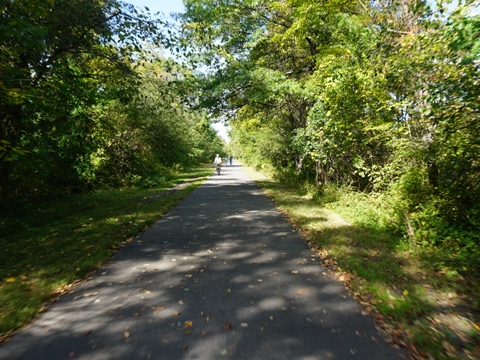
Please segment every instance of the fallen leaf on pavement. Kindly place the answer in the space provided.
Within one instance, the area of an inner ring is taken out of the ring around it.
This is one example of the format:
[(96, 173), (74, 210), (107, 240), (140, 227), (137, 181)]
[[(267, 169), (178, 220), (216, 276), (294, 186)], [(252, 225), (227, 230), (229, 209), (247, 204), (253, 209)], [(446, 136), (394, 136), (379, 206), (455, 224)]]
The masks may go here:
[(155, 312), (153, 313), (158, 313), (156, 312), (161, 311), (165, 309), (167, 307), (163, 306), (157, 306), (159, 307), (154, 307), (150, 308)]
[(305, 293), (311, 293), (311, 289), (300, 289), (296, 291), (297, 296), (298, 295), (301, 295)]

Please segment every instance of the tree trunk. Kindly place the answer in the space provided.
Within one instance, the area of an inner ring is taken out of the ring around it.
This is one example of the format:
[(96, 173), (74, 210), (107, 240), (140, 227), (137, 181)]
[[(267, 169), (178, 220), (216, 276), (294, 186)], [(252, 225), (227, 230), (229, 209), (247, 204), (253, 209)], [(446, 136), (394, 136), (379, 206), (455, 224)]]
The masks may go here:
[(1, 194), (1, 198), (5, 201), (7, 201), (10, 197), (9, 184), (9, 180), (11, 168), (11, 162), (7, 161), (4, 161), (0, 163), (0, 180)]
[(303, 162), (304, 158), (302, 157), (295, 157), (295, 162), (297, 173), (300, 174), (302, 170), (303, 166)]
[(323, 186), (328, 183), (328, 178), (325, 170), (323, 166), (322, 165), (321, 161), (317, 160), (316, 163), (316, 182), (317, 186)]

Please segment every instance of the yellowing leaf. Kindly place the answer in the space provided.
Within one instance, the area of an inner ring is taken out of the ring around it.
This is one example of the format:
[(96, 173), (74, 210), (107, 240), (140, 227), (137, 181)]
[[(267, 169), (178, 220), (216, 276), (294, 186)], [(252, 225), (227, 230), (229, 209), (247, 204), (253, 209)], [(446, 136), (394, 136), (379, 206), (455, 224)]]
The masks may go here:
[(403, 296), (408, 296), (409, 294), (408, 290), (405, 290), (402, 292)]
[(165, 306), (159, 306), (158, 307), (154, 307), (150, 308), (156, 313), (157, 312), (165, 309)]
[(7, 283), (11, 283), (15, 282), (15, 278), (13, 277), (9, 277), (4, 279)]
[(193, 325), (193, 321), (185, 321), (184, 323), (184, 327), (186, 328), (194, 326)]

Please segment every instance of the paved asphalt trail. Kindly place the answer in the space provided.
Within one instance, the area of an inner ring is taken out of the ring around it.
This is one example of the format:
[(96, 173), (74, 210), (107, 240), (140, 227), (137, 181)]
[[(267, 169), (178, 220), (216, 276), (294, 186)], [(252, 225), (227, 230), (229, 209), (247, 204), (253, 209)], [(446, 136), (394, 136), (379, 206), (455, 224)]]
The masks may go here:
[(379, 336), (370, 317), (361, 315), (361, 306), (344, 292), (343, 284), (322, 275), (325, 270), (303, 241), (272, 203), (248, 177), (239, 165), (223, 167), (221, 176), (213, 175), (177, 207), (119, 252), (109, 264), (101, 269), (88, 281), (57, 301), (37, 320), (0, 348), (0, 360), (27, 359), (44, 360), (67, 359), (259, 359), (265, 360), (296, 359), (400, 359), (399, 355)]

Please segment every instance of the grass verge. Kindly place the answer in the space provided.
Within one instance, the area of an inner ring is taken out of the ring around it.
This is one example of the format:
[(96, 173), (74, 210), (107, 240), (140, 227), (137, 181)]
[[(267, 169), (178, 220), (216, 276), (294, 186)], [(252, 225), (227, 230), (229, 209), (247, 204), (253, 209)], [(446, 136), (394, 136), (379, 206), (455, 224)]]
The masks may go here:
[[(57, 297), (66, 291), (77, 281), (85, 277), (109, 259), (116, 250), (152, 224), (197, 187), (212, 173), (211, 166), (181, 171), (160, 187), (149, 189), (106, 190), (88, 194), (70, 195), (48, 203), (19, 204), (0, 215), (0, 306), (0, 343), (6, 341), (10, 335), (37, 316)], [(186, 186), (177, 186), (175, 191), (168, 191), (182, 182)]]
[(313, 196), (306, 191), (280, 184), (248, 168), (249, 174), (290, 220), (295, 228), (301, 231), (313, 250), (320, 254), (326, 267), (349, 288), (352, 295), (364, 308), (365, 313), (371, 314), (392, 345), (404, 347), (412, 359), (452, 360), (457, 359), (480, 359), (480, 335), (479, 314), (472, 300), (480, 294), (478, 282), (456, 274), (454, 278), (447, 273), (439, 272), (431, 263), (429, 259), (441, 256), (437, 253), (425, 258), (424, 252), (408, 243), (403, 237), (396, 235), (380, 221), (381, 205), (362, 194), (349, 193), (325, 194), (319, 197)]

